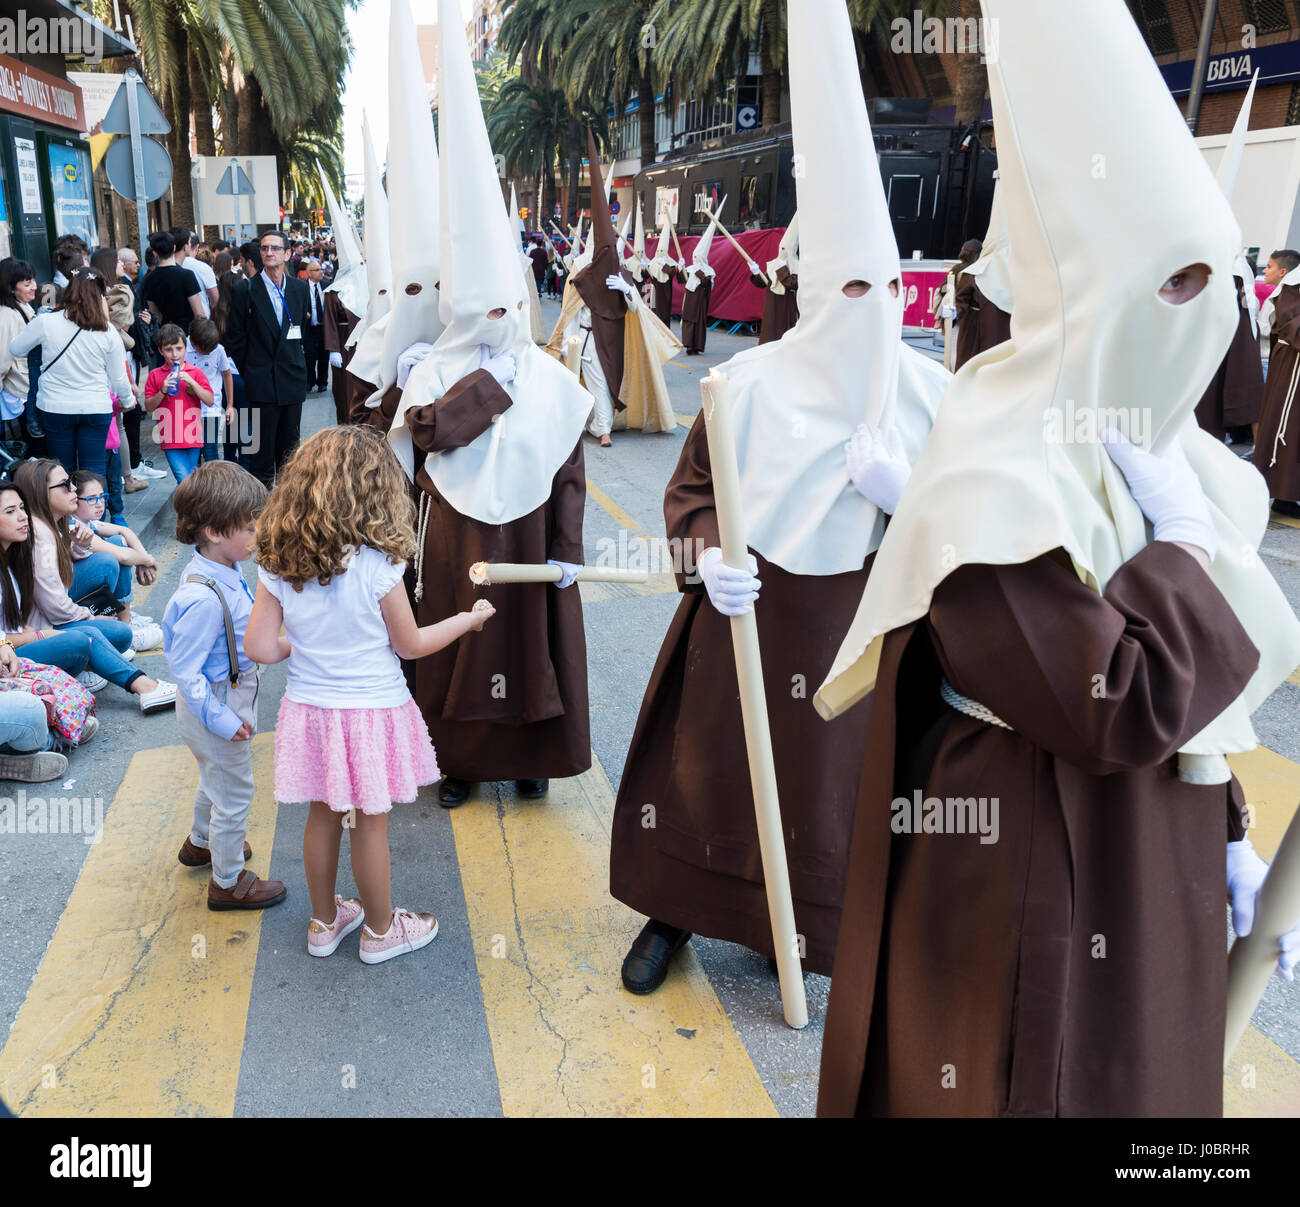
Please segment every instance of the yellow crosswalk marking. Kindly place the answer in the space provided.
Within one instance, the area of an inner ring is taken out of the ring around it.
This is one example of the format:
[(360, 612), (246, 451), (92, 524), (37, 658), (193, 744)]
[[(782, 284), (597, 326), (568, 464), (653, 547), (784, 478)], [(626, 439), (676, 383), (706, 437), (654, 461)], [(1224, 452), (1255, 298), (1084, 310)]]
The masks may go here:
[[(32, 1116), (232, 1116), (261, 927), (259, 911), (213, 912), (206, 909), (207, 870), (181, 867), (175, 856), (190, 827), (197, 767), (184, 746), (137, 752), (107, 813), (102, 841), (94, 844), (0, 1057), (0, 1094), (16, 1113)], [(258, 790), (247, 827), (255, 871), (267, 877), (277, 810), (272, 794), (273, 735), (254, 738), (254, 768)]]
[(612, 517), (619, 525), (632, 531), (639, 531), (643, 528), (638, 522), (619, 506), (603, 491), (588, 478), (585, 483), (588, 495)]
[[(608, 863), (614, 794), (595, 755), (591, 771), (574, 779), (553, 782), (549, 799), (543, 803), (483, 798), (481, 787), (471, 802), (451, 815), (503, 1108), (505, 1116), (773, 1116), (777, 1113), (744, 1047), (692, 950), (679, 954), (665, 984), (655, 994), (636, 998), (621, 987), (622, 956), (645, 921), (608, 896)], [(780, 1001), (773, 987), (772, 1012), (779, 1019)]]

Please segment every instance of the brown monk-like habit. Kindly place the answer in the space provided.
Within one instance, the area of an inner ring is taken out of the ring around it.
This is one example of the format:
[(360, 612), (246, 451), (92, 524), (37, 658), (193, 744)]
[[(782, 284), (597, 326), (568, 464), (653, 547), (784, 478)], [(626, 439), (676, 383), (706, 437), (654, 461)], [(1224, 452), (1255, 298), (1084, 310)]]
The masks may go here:
[(955, 358), (955, 369), (960, 369), (966, 361), (1010, 338), (1010, 315), (993, 304), (980, 290), (974, 277), (964, 273), (959, 281), (955, 296), (955, 307), (957, 311), (958, 336)]
[[(477, 598), (488, 598), (497, 614), (478, 632), (414, 664), (413, 695), (425, 718), (444, 774), (472, 782), (573, 776), (590, 768), (590, 748), (586, 657), (581, 602), (576, 584), (562, 591), (552, 584), (511, 584), (476, 589), (469, 580), (468, 569), (476, 562), (544, 563), (548, 558), (580, 565), (584, 560), (582, 533), (585, 486), (582, 441), (554, 476), (550, 499), (534, 511), (505, 525), (486, 524), (461, 514), (442, 496), (422, 467), (415, 478), (429, 512), (422, 556), (422, 598), (414, 604), (417, 623), (425, 626), (472, 608)], [(468, 445), (491, 426), (492, 419), (513, 406), (510, 396), (485, 369), (467, 375), (434, 403), (411, 409), (404, 417), (416, 449), (428, 455)]]
[(1273, 300), (1274, 316), (1270, 340), (1271, 349), (1253, 460), (1254, 465), (1264, 474), (1272, 500), (1300, 501), (1300, 406), (1294, 405), (1300, 378), (1300, 287), (1286, 284)]
[[(1154, 542), (1123, 566), (1101, 596), (1081, 583), (1062, 550), (1016, 566), (962, 566), (936, 588), (928, 617), (885, 636), (870, 712), (850, 864), (823, 1046), (818, 1112), (822, 1116), (1213, 1116), (1221, 1114), (1225, 984), (1225, 843), (1243, 836), (1239, 785), (1187, 785), (1177, 776), (1176, 751), (1240, 695), (1259, 655), (1226, 601), (1192, 556), (1170, 543)], [(997, 842), (981, 843), (979, 834), (910, 832), (916, 792), (925, 800), (998, 800)], [(941, 674), (960, 693), (992, 709), (1014, 732), (958, 713), (940, 698)]]
[(695, 291), (685, 290), (681, 318), (681, 341), (688, 352), (702, 353), (705, 349), (708, 327), (708, 309), (713, 279), (706, 275), (698, 274), (699, 284)]
[(1259, 420), (1264, 386), (1264, 379), (1258, 342), (1244, 296), (1245, 285), (1241, 277), (1233, 277), (1238, 289), (1239, 323), (1233, 342), (1195, 410), (1198, 425), (1221, 441), (1230, 428), (1252, 425)]
[(331, 368), (331, 385), (336, 411), (336, 424), (343, 425), (349, 421), (350, 399), (350, 380), (347, 374), (347, 369), (355, 353), (355, 346), (350, 349), (346, 347), (350, 334), (360, 320), (360, 316), (354, 315), (343, 303), (337, 290), (324, 293), (323, 328), (324, 346), (328, 352), (340, 354), (343, 364), (342, 368)]
[[(643, 701), (620, 784), (612, 827), (611, 894), (640, 913), (694, 933), (736, 942), (770, 957), (774, 955), (739, 698), (730, 622), (713, 607), (702, 584), (689, 585), (681, 572), (677, 582), (684, 595), (665, 638)], [(756, 614), (797, 930), (806, 939), (805, 969), (828, 974), (833, 957), (867, 712), (859, 706), (829, 725), (818, 718), (810, 697), (829, 669), (861, 598), (871, 558), (860, 571), (832, 576), (798, 576), (757, 557), (761, 591)], [(697, 416), (665, 495), (667, 535), (690, 550), (689, 568), (702, 550), (720, 544), (703, 418)]]
[(751, 284), (765, 289), (765, 299), (759, 338), (760, 345), (780, 339), (798, 321), (798, 275), (790, 272), (788, 265), (782, 265), (774, 274), (786, 291), (781, 295), (772, 290), (767, 280), (760, 274), (751, 274)]

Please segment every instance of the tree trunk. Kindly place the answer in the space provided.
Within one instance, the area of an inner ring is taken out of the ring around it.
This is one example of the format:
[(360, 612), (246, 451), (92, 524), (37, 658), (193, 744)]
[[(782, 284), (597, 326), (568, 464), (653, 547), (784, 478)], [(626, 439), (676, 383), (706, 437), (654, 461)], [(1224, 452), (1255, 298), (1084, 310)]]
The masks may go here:
[[(199, 82), (201, 78), (196, 55), (191, 44), (188, 54), (188, 71), (192, 85), (191, 108), (197, 154), (202, 157), (211, 157), (216, 155), (216, 142), (212, 108), (206, 88)], [(202, 240), (206, 241), (206, 231), (201, 228), (199, 233)]]
[(654, 163), (656, 158), (655, 117), (655, 92), (650, 74), (648, 59), (639, 82), (638, 97), (640, 132), (640, 161), (642, 170)]
[(568, 194), (566, 200), (567, 221), (571, 227), (577, 224), (579, 209), (580, 176), (583, 157), (583, 144), (580, 134), (580, 128), (576, 117), (570, 112), (567, 129)]
[(761, 126), (768, 127), (779, 124), (780, 120), (782, 81), (782, 72), (773, 61), (773, 50), (768, 24), (765, 20), (762, 28), (761, 39), (761, 61), (762, 65), (761, 88)]
[(173, 176), (171, 185), (173, 225), (193, 229), (194, 217), (191, 174), (192, 162), (190, 142), (191, 100), (191, 87), (189, 73), (182, 68), (178, 73), (176, 86), (171, 95), (171, 112), (167, 115), (172, 124), (172, 131), (166, 138), (173, 165)]
[[(959, 127), (970, 125), (979, 121), (982, 115), (987, 83), (986, 67), (980, 62), (980, 55), (972, 47), (958, 56), (957, 73), (954, 97), (955, 101), (955, 112), (954, 123)], [(978, 21), (981, 15), (979, 0), (962, 0), (961, 13), (962, 18), (973, 18)]]

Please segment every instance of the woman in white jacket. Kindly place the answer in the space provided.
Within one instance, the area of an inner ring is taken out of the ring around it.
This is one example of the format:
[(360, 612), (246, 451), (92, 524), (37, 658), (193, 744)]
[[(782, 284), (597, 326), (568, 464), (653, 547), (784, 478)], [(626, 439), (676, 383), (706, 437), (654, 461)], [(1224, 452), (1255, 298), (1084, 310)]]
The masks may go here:
[(69, 470), (88, 469), (105, 479), (107, 455), (106, 442), (112, 418), (112, 394), (128, 398), (132, 392), (119, 335), (110, 325), (106, 298), (107, 286), (101, 272), (82, 266), (73, 270), (59, 310), (40, 314), (8, 345), (12, 356), (25, 356), (39, 343), (42, 348), (42, 368), (38, 381), (37, 408), (50, 455)]
[(0, 418), (5, 426), (6, 440), (11, 436), (10, 424), (15, 423), (23, 416), (29, 392), (28, 364), (26, 355), (13, 356), (9, 347), (36, 315), (31, 304), (37, 291), (34, 268), (28, 262), (9, 257), (0, 262), (0, 393)]

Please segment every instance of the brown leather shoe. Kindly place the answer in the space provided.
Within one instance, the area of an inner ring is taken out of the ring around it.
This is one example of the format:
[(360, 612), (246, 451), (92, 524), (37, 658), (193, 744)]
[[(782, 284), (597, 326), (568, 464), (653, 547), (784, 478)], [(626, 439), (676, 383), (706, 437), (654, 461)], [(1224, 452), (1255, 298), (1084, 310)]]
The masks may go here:
[(261, 880), (251, 870), (245, 869), (241, 873), (236, 885), (229, 889), (222, 888), (213, 881), (209, 882), (207, 906), (209, 910), (217, 911), (262, 909), (279, 904), (286, 898), (287, 888), (282, 882)]
[[(205, 867), (211, 864), (211, 855), (209, 850), (196, 847), (187, 836), (178, 855), (178, 861), (183, 865), (189, 867)], [(243, 856), (246, 863), (252, 853), (250, 844), (245, 840), (243, 847)]]

